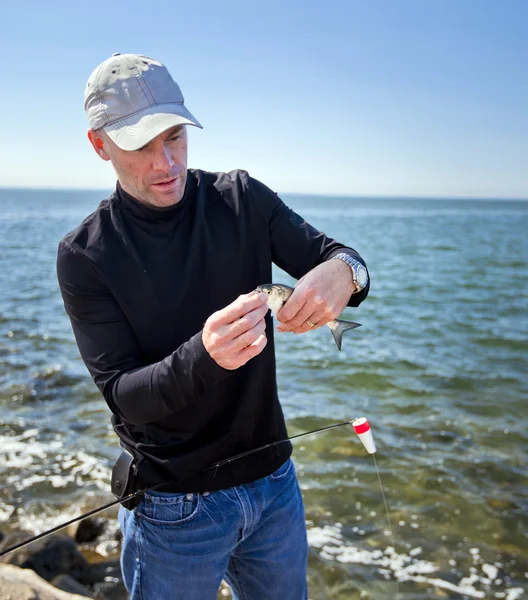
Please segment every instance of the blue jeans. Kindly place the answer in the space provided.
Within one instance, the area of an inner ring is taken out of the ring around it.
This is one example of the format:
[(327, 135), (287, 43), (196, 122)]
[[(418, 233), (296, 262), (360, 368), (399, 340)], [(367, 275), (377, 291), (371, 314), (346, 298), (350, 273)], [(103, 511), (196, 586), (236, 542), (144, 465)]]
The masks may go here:
[(121, 566), (124, 582), (132, 600), (215, 600), (222, 579), (227, 580), (237, 600), (307, 600), (306, 574), (308, 549), (303, 503), (291, 458), (271, 475), (247, 484), (210, 493), (194, 494), (150, 492), (132, 512), (120, 506), (119, 520), (123, 536)]

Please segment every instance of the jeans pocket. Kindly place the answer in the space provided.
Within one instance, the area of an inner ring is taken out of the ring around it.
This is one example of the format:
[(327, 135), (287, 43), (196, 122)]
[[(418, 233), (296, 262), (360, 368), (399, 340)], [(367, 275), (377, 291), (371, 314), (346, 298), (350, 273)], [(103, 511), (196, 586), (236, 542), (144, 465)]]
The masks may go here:
[(277, 481), (281, 480), (287, 477), (293, 469), (293, 463), (290, 457), (289, 459), (274, 472), (270, 476), (271, 480)]
[(191, 521), (199, 514), (202, 503), (202, 499), (201, 494), (196, 493), (190, 494), (179, 493), (169, 494), (161, 494), (157, 493), (152, 495), (145, 493), (144, 501), (139, 504), (137, 509), (139, 516), (146, 521), (156, 525), (169, 527), (182, 525)]

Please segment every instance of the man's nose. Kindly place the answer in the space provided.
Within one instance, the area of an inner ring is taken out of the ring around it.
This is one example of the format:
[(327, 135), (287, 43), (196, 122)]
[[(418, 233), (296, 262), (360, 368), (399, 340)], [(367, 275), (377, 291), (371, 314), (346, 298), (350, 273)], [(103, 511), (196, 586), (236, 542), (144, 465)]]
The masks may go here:
[(160, 143), (156, 146), (153, 159), (153, 166), (154, 170), (169, 171), (173, 168), (174, 164), (175, 164), (169, 149), (161, 139)]

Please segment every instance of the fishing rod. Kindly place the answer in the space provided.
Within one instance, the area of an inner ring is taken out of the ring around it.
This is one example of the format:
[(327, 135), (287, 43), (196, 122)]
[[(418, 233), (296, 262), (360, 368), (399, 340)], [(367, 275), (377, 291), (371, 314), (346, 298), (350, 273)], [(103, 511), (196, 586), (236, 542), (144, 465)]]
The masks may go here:
[[(359, 418), (349, 421), (341, 422), (314, 430), (295, 435), (282, 440), (275, 441), (245, 452), (241, 453), (220, 461), (202, 470), (202, 472), (216, 469), (213, 478), (216, 476), (217, 469), (249, 455), (286, 442), (306, 436), (319, 433), (331, 429), (341, 427), (347, 425), (351, 425), (360, 438), (367, 451), (372, 454), (376, 451), (369, 425), (365, 418)], [(166, 481), (137, 491), (94, 509), (42, 533), (36, 535), (25, 541), (19, 543), (4, 550), (0, 551), (0, 558), (6, 555), (60, 530), (65, 528), (72, 524), (89, 517), (97, 514), (114, 506), (128, 501), (148, 491), (152, 491), (171, 483), (171, 481)]]

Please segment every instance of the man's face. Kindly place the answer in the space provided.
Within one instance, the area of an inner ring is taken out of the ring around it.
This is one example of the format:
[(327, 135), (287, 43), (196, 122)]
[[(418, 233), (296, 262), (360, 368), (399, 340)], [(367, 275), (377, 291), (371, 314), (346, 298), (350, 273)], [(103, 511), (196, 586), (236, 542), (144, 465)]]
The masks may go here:
[(115, 144), (104, 131), (89, 131), (88, 136), (94, 148), (101, 158), (111, 161), (120, 183), (124, 190), (140, 201), (159, 207), (166, 207), (177, 203), (182, 199), (185, 189), (187, 173), (187, 132), (185, 126), (181, 125), (169, 129), (159, 135), (141, 149), (133, 151), (124, 151)]

